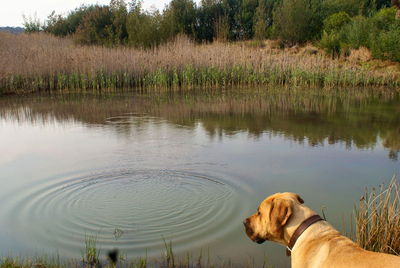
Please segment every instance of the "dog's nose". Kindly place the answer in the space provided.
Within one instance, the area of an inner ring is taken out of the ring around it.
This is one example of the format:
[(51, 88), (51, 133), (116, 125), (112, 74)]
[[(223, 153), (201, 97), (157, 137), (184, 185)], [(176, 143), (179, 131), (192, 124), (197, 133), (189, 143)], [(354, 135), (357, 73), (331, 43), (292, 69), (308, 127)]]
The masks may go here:
[(243, 221), (244, 226), (247, 227), (248, 223), (248, 219), (247, 219)]

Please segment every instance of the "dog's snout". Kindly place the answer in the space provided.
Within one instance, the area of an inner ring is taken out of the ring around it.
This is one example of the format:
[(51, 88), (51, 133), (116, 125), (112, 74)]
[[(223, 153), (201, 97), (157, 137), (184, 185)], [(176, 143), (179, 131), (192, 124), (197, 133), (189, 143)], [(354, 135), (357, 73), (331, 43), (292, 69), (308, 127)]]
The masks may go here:
[(246, 233), (248, 237), (251, 237), (252, 236), (254, 232), (252, 228), (250, 227), (251, 223), (250, 225), (250, 221), (247, 217), (247, 219), (243, 221), (243, 222), (245, 229), (245, 233)]

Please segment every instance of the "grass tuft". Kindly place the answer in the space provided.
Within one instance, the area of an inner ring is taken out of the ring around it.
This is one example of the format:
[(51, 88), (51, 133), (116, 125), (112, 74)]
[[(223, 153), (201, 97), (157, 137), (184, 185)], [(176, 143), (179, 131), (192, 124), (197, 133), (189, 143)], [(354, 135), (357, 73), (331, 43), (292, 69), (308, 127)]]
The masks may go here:
[(81, 251), (82, 255), (82, 263), (86, 264), (86, 266), (91, 267), (101, 267), (99, 258), (101, 247), (98, 250), (96, 246), (97, 236), (91, 235), (87, 236), (85, 231), (85, 243), (86, 245), (85, 250), (85, 254), (82, 249)]

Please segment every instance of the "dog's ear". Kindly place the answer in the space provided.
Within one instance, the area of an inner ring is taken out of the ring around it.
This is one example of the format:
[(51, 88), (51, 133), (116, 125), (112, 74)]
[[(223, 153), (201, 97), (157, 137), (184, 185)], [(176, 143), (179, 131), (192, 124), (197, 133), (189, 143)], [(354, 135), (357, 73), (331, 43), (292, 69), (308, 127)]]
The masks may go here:
[(300, 196), (296, 194), (296, 197), (298, 201), (302, 204), (304, 203), (304, 201)]
[(271, 232), (273, 233), (277, 233), (284, 226), (291, 215), (292, 213), (292, 209), (289, 201), (288, 201), (284, 199), (274, 199), (272, 202), (270, 212), (270, 218)]

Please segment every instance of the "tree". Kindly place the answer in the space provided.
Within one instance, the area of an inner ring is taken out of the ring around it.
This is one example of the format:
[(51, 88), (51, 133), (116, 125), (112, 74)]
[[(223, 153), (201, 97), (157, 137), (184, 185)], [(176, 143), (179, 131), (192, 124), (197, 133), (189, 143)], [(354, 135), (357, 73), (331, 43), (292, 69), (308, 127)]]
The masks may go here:
[(151, 48), (151, 47), (159, 45), (162, 40), (162, 36), (160, 32), (160, 19), (161, 15), (159, 13), (156, 9), (151, 12), (142, 12), (141, 7), (142, 2), (133, 2), (130, 13), (129, 13), (126, 26), (128, 35), (128, 44), (134, 47)]
[(255, 12), (256, 9), (258, 5), (258, 0), (239, 0), (239, 5), (236, 11), (234, 18), (235, 20), (235, 24), (233, 30), (235, 34), (236, 38), (236, 39), (243, 40), (252, 38), (254, 34), (253, 27), (253, 19)]
[(77, 29), (73, 39), (75, 43), (82, 44), (99, 45), (103, 45), (112, 46), (115, 41), (115, 31), (113, 31), (113, 19), (112, 13), (109, 6), (102, 6), (96, 5), (93, 11), (87, 13), (82, 19), (81, 23)]
[(111, 0), (110, 4), (110, 8), (112, 13), (113, 26), (115, 34), (115, 41), (120, 43), (120, 44), (124, 43), (128, 39), (127, 26), (127, 19), (128, 15), (127, 10), (127, 6), (124, 0)]
[(57, 14), (53, 11), (48, 17), (46, 25), (45, 31), (56, 36), (62, 36), (73, 35), (76, 31), (81, 23), (84, 17), (88, 14), (92, 12), (96, 9), (96, 6), (91, 5), (89, 6), (81, 5), (81, 6), (72, 11), (66, 16), (61, 14)]
[(223, 15), (220, 15), (214, 25), (214, 33), (213, 35), (215, 39), (223, 42), (227, 42), (230, 38), (231, 34), (230, 31), (229, 18), (227, 14)]
[(170, 25), (172, 26), (172, 30), (173, 36), (179, 33), (185, 34), (193, 37), (195, 33), (194, 29), (196, 24), (196, 14), (197, 12), (195, 8), (195, 3), (191, 0), (172, 0), (165, 10), (163, 16), (167, 16), (170, 21)]
[(42, 24), (40, 20), (40, 19), (37, 18), (37, 14), (35, 11), (34, 17), (29, 16), (29, 18), (27, 18), (23, 13), (24, 27), (24, 33), (36, 33), (41, 31), (45, 28), (45, 24)]
[(220, 39), (224, 23), (225, 22), (223, 14), (223, 6), (220, 1), (212, 0), (202, 0), (200, 6), (197, 11), (197, 16), (198, 22), (195, 26), (196, 34), (198, 41), (205, 41), (212, 42), (214, 38)]
[(259, 0), (259, 5), (256, 10), (255, 17), (254, 28), (255, 38), (260, 41), (266, 38), (267, 30), (267, 21), (266, 10), (264, 0)]
[(283, 40), (286, 44), (291, 45), (298, 43), (303, 43), (308, 40), (311, 40), (319, 31), (317, 27), (322, 28), (322, 22), (318, 22), (317, 19), (319, 14), (314, 13), (311, 4), (313, 3), (309, 0), (283, 0), (282, 3), (276, 5), (273, 13), (274, 27), (274, 36)]

